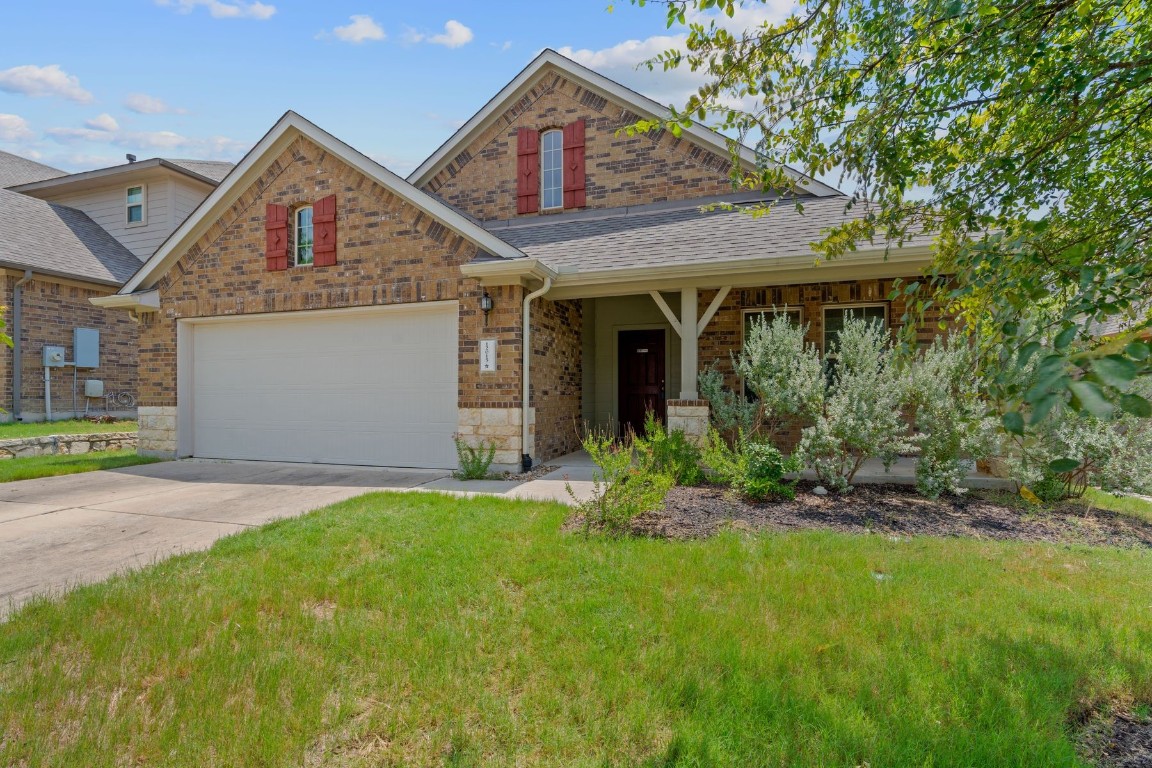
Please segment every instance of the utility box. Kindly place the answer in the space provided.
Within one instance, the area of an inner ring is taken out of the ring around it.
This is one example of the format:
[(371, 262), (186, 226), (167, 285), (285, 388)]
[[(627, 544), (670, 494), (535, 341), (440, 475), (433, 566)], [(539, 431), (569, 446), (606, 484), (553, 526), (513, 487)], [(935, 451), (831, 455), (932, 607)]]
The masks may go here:
[(51, 368), (65, 366), (65, 351), (64, 347), (56, 346), (45, 346), (43, 349), (43, 366)]
[(100, 353), (100, 330), (84, 328), (74, 328), (74, 365), (78, 368), (98, 368)]
[(84, 396), (87, 398), (100, 398), (104, 397), (104, 384), (103, 380), (89, 379), (84, 381)]

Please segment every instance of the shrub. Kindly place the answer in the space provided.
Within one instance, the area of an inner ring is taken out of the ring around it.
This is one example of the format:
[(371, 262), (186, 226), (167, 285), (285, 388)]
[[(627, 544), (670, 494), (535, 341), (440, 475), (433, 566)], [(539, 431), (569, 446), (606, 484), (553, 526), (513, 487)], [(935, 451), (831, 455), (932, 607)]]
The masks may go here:
[(826, 486), (841, 493), (850, 490), (852, 481), (862, 464), (869, 458), (880, 457), (888, 469), (900, 453), (912, 452), (917, 441), (909, 434), (901, 410), (907, 389), (898, 368), (894, 363), (892, 350), (885, 329), (857, 318), (848, 318), (832, 351), (835, 359), (827, 389), (821, 388), (814, 424), (803, 430), (798, 452)]
[(489, 470), (494, 458), (496, 447), (494, 442), (483, 442), (477, 447), (471, 446), (458, 436), (454, 436), (454, 441), (458, 457), (459, 469), (454, 473), (457, 478), (464, 480), (486, 479), (489, 475)]
[(754, 396), (750, 399), (742, 391), (736, 392), (724, 387), (722, 374), (712, 367), (699, 375), (698, 387), (701, 397), (709, 401), (712, 423), (725, 437), (731, 446), (735, 446), (740, 434), (754, 438), (774, 438), (788, 417), (809, 415), (815, 411), (824, 383), (819, 355), (814, 346), (804, 341), (807, 326), (798, 326), (781, 313), (768, 322), (761, 318), (755, 318), (739, 355), (733, 357), (734, 369)]
[(971, 348), (961, 343), (951, 343), (938, 337), (912, 363), (906, 374), (910, 404), (919, 434), (916, 479), (918, 492), (930, 498), (936, 498), (945, 493), (956, 493), (975, 460), (986, 458), (994, 451), (998, 424), (989, 414), (976, 371), (976, 360)]
[(696, 485), (700, 483), (703, 476), (699, 465), (701, 456), (699, 448), (690, 441), (682, 430), (667, 431), (652, 411), (646, 414), (643, 436), (634, 436), (633, 441), (639, 465), (643, 471), (670, 476), (677, 485)]
[(565, 487), (575, 503), (577, 513), (583, 516), (585, 532), (590, 532), (594, 528), (613, 534), (626, 533), (632, 520), (639, 514), (656, 509), (662, 502), (673, 481), (670, 475), (647, 470), (634, 464), (635, 452), (631, 439), (617, 440), (609, 431), (591, 430), (581, 443), (599, 471), (593, 474), (593, 492), (591, 497), (583, 501), (577, 498), (570, 484)]
[(735, 448), (731, 447), (717, 429), (711, 429), (703, 454), (704, 463), (711, 469), (717, 478), (747, 500), (756, 502), (795, 498), (794, 486), (783, 479), (785, 474), (801, 469), (800, 462), (795, 458), (786, 459), (780, 451), (768, 443), (749, 441), (742, 435), (738, 436)]
[[(1081, 496), (1090, 484), (1111, 492), (1152, 493), (1152, 420), (1119, 410), (1107, 417), (1095, 416), (1060, 403), (1038, 423), (1032, 426), (1026, 438), (1017, 438), (1006, 459), (1011, 476), (1046, 503)], [(1142, 378), (1133, 383), (1127, 392), (1146, 398), (1152, 397), (1152, 378)], [(1027, 375), (1037, 376), (1030, 370)]]

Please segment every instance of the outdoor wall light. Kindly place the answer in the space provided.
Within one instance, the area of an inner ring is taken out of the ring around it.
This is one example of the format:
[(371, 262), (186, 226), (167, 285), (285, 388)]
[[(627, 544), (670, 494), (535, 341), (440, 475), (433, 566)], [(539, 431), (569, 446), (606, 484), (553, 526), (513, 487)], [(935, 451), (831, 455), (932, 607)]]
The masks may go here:
[(493, 298), (485, 291), (480, 299), (480, 307), (484, 315), (485, 325), (487, 325), (488, 317), (489, 314), (493, 308), (494, 304)]

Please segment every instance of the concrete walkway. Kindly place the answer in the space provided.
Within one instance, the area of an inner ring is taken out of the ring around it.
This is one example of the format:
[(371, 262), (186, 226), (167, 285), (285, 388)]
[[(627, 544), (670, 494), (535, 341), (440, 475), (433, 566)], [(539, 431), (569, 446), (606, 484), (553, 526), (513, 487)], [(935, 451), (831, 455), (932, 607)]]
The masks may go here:
[(33, 595), (59, 592), (76, 585), (98, 581), (122, 571), (147, 565), (177, 553), (207, 548), (218, 538), (275, 520), (294, 516), (368, 492), (386, 490), (437, 491), (466, 496), (490, 494), (512, 498), (569, 501), (564, 476), (571, 473), (574, 489), (582, 496), (590, 493), (592, 464), (558, 471), (532, 481), (457, 481), (444, 471), (257, 462), (185, 460), (111, 470), (0, 484), (0, 619)]

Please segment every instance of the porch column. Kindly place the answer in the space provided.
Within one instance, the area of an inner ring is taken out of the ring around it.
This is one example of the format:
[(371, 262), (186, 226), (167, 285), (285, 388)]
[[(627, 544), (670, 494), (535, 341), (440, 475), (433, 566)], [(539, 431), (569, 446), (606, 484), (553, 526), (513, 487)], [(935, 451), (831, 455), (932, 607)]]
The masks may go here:
[(698, 293), (696, 287), (681, 289), (681, 315), (680, 319), (681, 331), (681, 383), (680, 400), (696, 400), (698, 396), (697, 388), (698, 370)]

